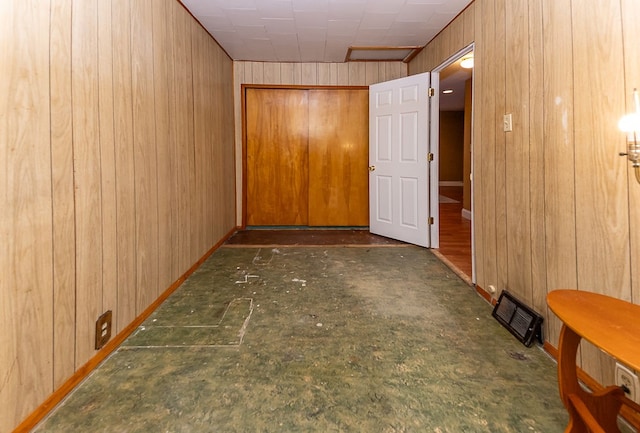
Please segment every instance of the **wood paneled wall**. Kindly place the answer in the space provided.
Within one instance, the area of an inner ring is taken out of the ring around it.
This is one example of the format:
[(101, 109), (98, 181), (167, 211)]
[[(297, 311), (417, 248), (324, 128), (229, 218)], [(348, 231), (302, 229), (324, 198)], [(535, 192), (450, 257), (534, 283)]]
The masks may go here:
[[(557, 348), (560, 323), (546, 307), (546, 293), (557, 288), (570, 288), (601, 293), (640, 304), (640, 235), (636, 229), (640, 224), (640, 185), (636, 183), (628, 162), (617, 153), (625, 150), (625, 138), (617, 129), (617, 121), (625, 112), (633, 110), (631, 94), (634, 87), (640, 87), (639, 3), (633, 0), (476, 0), (410, 63), (409, 74), (428, 72), (471, 42), (475, 42), (473, 153), (475, 255), (478, 284), (484, 288), (494, 284), (499, 290), (508, 289), (546, 316), (545, 337)], [(613, 383), (613, 361), (593, 348), (585, 346), (580, 354), (582, 367), (603, 384)], [(513, 113), (514, 132), (502, 132), (502, 115)]]
[(234, 61), (234, 73), (236, 161), (236, 180), (238, 187), (236, 194), (237, 217), (237, 225), (242, 224), (242, 169), (242, 101), (241, 88), (242, 84), (258, 84), (320, 86), (363, 86), (407, 76), (407, 64), (400, 62), (361, 62), (339, 63), (283, 63)]
[(0, 191), (0, 347), (0, 431), (10, 431), (93, 356), (95, 321), (102, 312), (113, 309), (115, 334), (124, 329), (215, 244), (235, 227), (235, 181), (232, 61), (177, 1), (127, 0), (5, 0), (0, 3)]

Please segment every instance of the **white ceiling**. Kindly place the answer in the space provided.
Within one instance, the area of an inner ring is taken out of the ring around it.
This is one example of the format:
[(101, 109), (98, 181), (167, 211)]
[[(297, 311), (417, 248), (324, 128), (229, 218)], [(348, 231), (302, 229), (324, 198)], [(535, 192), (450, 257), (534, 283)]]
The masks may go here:
[(180, 0), (234, 60), (286, 62), (344, 62), (349, 47), (394, 46), (424, 46), (473, 0)]

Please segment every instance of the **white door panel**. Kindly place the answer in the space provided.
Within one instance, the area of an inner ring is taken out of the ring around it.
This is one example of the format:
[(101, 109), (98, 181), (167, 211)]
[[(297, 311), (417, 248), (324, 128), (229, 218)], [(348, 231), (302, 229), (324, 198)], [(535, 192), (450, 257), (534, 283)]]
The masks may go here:
[(428, 218), (429, 206), (429, 184), (427, 156), (428, 152), (428, 98), (429, 74), (425, 73), (370, 86), (370, 232), (422, 246), (430, 247)]

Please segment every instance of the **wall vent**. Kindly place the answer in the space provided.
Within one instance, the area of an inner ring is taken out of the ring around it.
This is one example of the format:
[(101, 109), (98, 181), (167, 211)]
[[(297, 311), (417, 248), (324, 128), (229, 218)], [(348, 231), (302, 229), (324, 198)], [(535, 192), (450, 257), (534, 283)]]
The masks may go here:
[(541, 345), (543, 343), (542, 328), (543, 317), (524, 304), (507, 291), (503, 290), (493, 310), (492, 315), (500, 323), (506, 328), (521, 342), (526, 346), (530, 347), (536, 338)]

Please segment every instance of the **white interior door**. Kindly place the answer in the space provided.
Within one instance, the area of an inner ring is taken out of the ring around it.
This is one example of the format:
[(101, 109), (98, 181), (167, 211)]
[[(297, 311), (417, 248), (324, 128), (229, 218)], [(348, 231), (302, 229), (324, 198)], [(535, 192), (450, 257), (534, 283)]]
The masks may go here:
[[(430, 73), (423, 73), (370, 86), (369, 93), (369, 146), (370, 232), (380, 235), (426, 247), (432, 247), (429, 220), (429, 116), (429, 102), (428, 91), (430, 83)], [(436, 225), (438, 219), (433, 214)]]

